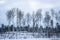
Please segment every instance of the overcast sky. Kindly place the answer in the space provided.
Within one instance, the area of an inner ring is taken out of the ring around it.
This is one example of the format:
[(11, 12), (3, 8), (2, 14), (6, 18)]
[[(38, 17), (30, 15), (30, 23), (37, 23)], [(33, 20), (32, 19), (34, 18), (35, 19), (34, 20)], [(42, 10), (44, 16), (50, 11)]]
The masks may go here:
[(26, 13), (28, 12), (32, 13), (30, 12), (35, 11), (38, 9), (48, 9), (53, 8), (60, 9), (60, 0), (0, 0), (0, 24), (4, 23), (5, 25), (6, 23), (6, 15), (5, 15), (7, 10), (11, 9), (12, 8), (19, 8)]

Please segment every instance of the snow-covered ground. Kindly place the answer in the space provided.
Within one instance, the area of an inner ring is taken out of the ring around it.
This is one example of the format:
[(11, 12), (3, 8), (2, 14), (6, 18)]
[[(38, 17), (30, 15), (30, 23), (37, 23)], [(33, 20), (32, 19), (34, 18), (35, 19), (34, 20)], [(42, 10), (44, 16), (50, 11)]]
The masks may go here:
[(7, 33), (0, 34), (0, 40), (60, 40), (60, 38), (58, 38), (54, 36), (50, 38), (45, 37), (44, 34), (37, 33), (25, 32), (5, 32)]
[(30, 38), (37, 38), (42, 37), (39, 33), (35, 33), (25, 32), (8, 32), (6, 33), (0, 34), (0, 39), (7, 38), (11, 39), (15, 39), (16, 37), (16, 39), (21, 38), (25, 38), (23, 39)]
[(60, 38), (29, 38), (25, 39), (21, 38), (23, 39), (0, 39), (1, 40), (60, 40)]
[(0, 34), (0, 39), (8, 38), (11, 39), (15, 39), (15, 38), (17, 39), (22, 38), (26, 38), (24, 39), (29, 38), (33, 38), (32, 34), (33, 36), (33, 33), (21, 32), (6, 32), (8, 33)]

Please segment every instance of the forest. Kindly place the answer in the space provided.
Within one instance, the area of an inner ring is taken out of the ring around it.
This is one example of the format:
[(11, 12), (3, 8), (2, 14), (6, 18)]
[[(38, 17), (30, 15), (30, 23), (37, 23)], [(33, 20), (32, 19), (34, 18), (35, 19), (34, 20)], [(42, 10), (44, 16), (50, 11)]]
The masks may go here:
[[(42, 14), (43, 10), (42, 9), (38, 9), (35, 13), (34, 11), (31, 13), (29, 13), (29, 12), (25, 14), (23, 11), (17, 8), (13, 8), (11, 9), (6, 12), (6, 16), (8, 24), (8, 25), (1, 24), (0, 30), (0, 34), (3, 34), (7, 32), (19, 32), (23, 31), (24, 33), (24, 31), (34, 33), (41, 33), (39, 34), (44, 33), (45, 33), (45, 36), (52, 37), (50, 36), (56, 35), (58, 38), (60, 35), (60, 23), (59, 25), (60, 21), (60, 10), (57, 12), (53, 10), (55, 9), (51, 9), (49, 13), (49, 11), (47, 11)], [(16, 22), (16, 26), (15, 24)], [(46, 15), (43, 15), (44, 14)]]

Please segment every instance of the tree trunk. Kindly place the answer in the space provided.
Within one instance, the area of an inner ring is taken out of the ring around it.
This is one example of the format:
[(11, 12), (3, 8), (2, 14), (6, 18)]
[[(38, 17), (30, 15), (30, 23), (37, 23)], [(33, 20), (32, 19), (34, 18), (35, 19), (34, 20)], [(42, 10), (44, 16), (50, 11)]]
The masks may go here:
[(13, 29), (13, 33), (14, 31), (14, 17), (12, 21)]
[(7, 31), (10, 31), (10, 21), (12, 20), (9, 20), (8, 27), (9, 30)]

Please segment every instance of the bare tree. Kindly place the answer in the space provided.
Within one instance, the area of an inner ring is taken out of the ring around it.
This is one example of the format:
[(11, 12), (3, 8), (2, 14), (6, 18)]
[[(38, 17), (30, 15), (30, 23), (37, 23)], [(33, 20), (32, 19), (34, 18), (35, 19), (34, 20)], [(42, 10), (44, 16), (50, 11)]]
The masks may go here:
[(31, 17), (30, 13), (27, 13), (26, 16), (27, 21), (27, 25), (29, 25), (31, 18)]
[(19, 25), (18, 26), (19, 23), (18, 17), (19, 13), (18, 15), (19, 9), (17, 7), (16, 11), (17, 17), (17, 28)]
[[(47, 10), (44, 18), (44, 22), (47, 28), (48, 27), (49, 27), (49, 23), (50, 23), (51, 16), (50, 16), (48, 11)], [(47, 36), (49, 36), (49, 30), (47, 30), (48, 28), (46, 29), (47, 31)]]
[(17, 26), (21, 26), (21, 20), (23, 16), (23, 12), (17, 8)]
[(41, 15), (42, 10), (40, 8), (38, 11), (37, 9), (36, 16), (37, 20), (40, 20), (40, 26), (41, 26), (42, 14)]
[[(12, 11), (11, 20), (12, 18), (12, 24), (14, 27), (14, 22), (15, 12), (15, 8), (14, 8), (10, 11)], [(14, 32), (14, 28), (13, 26), (13, 30)]]
[(7, 15), (8, 25), (10, 26), (11, 19), (12, 11), (11, 10), (7, 11), (6, 17)]
[(45, 15), (44, 21), (45, 25), (49, 26), (49, 24), (51, 17), (49, 14), (48, 10)]
[[(7, 19), (9, 24), (8, 25), (10, 26), (12, 20), (13, 26), (14, 24), (14, 17), (15, 17), (14, 13), (14, 9), (12, 9), (6, 12), (8, 13), (5, 15), (7, 15)], [(14, 27), (13, 30), (14, 32)], [(9, 29), (10, 31), (10, 28)]]
[(52, 18), (51, 23), (52, 29), (53, 27), (53, 25), (54, 21), (53, 23), (54, 17), (55, 14), (53, 9), (51, 9), (51, 13), (52, 17), (50, 18)]
[[(9, 26), (11, 25), (11, 21), (12, 21), (12, 23), (14, 24), (14, 12), (13, 9), (8, 11), (8, 10), (6, 15), (7, 15), (8, 24)], [(10, 31), (10, 28), (8, 27), (9, 31)], [(13, 31), (14, 31), (14, 28), (13, 28)], [(12, 20), (13, 20), (13, 21)]]
[[(17, 18), (17, 29), (15, 30), (20, 31), (20, 27), (18, 26), (21, 26), (21, 21), (23, 17), (23, 12), (17, 8), (16, 10)], [(16, 37), (17, 39), (17, 34)], [(19, 34), (20, 34), (20, 33), (19, 32)]]
[(35, 26), (35, 15), (33, 11), (32, 17), (33, 27)]
[(14, 8), (10, 11), (12, 11), (12, 13), (11, 17), (13, 25), (14, 25), (14, 21), (15, 13), (15, 8)]
[(23, 12), (20, 10), (19, 9), (17, 13), (18, 23), (19, 21), (19, 26), (21, 26), (21, 20), (23, 17)]

